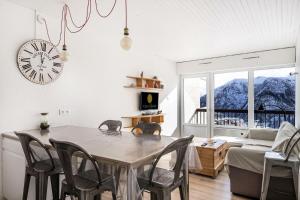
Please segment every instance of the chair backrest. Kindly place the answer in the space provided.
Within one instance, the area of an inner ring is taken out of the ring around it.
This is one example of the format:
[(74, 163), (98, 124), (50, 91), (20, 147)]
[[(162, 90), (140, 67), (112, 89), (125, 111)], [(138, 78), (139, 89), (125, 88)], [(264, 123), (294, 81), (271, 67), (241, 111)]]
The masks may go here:
[(120, 131), (122, 127), (122, 122), (118, 120), (107, 120), (103, 122), (99, 125), (98, 129), (99, 128), (100, 130), (102, 126), (107, 126), (109, 132), (110, 131)]
[[(287, 143), (284, 150), (284, 153), (286, 157), (285, 161), (289, 161), (288, 160), (294, 149), (300, 140), (300, 129), (298, 129), (290, 138)], [(299, 134), (298, 138), (294, 139), (298, 134)], [(299, 155), (298, 156), (299, 158)]]
[(160, 124), (156, 123), (139, 122), (131, 131), (132, 133), (136, 133), (133, 131), (137, 131), (139, 128), (142, 132), (142, 134), (145, 134), (152, 135), (157, 132), (159, 136), (161, 132), (161, 128)]
[(81, 171), (79, 170), (75, 172), (74, 173), (73, 169), (81, 169), (77, 167), (78, 164), (77, 159), (75, 163), (73, 159), (74, 158), (82, 158), (82, 162), (90, 162), (95, 170), (97, 174), (97, 177), (99, 181), (99, 184), (101, 184), (101, 177), (99, 167), (97, 161), (81, 147), (73, 143), (64, 141), (57, 141), (53, 139), (48, 140), (56, 150), (63, 168), (66, 179), (67, 184), (72, 188), (77, 188), (74, 181), (75, 177), (75, 175), (80, 175)]
[[(37, 171), (41, 171), (45, 172), (53, 170), (55, 166), (54, 163), (52, 156), (46, 146), (36, 138), (28, 134), (15, 132), (15, 133), (18, 137), (22, 147), (23, 151), (24, 152), (28, 167), (32, 170)], [(43, 169), (39, 168), (35, 168), (35, 164), (46, 159), (48, 162), (46, 167), (45, 164)]]
[(178, 139), (170, 144), (158, 155), (153, 164), (152, 168), (150, 172), (150, 176), (149, 178), (150, 184), (152, 184), (153, 174), (154, 176), (155, 169), (159, 161), (163, 156), (172, 152), (176, 151), (176, 161), (174, 166), (172, 170), (174, 171), (174, 178), (173, 183), (176, 183), (180, 177), (180, 175), (183, 163), (188, 146), (192, 141), (194, 137), (192, 134), (191, 136), (183, 138)]

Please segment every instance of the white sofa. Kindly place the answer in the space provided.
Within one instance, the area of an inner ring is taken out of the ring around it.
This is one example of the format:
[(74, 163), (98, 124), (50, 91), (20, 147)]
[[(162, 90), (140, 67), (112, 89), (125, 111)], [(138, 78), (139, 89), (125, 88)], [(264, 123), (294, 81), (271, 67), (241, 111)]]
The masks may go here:
[[(230, 147), (226, 156), (225, 163), (226, 168), (228, 171), (230, 179), (231, 192), (237, 194), (259, 199), (260, 197), (262, 179), (264, 160), (264, 155), (266, 151), (272, 151), (272, 146), (277, 135), (277, 130), (273, 129), (250, 129), (246, 138), (235, 138), (229, 139)], [(295, 194), (292, 185), (293, 184), (290, 171), (289, 169), (279, 168), (274, 168), (272, 171), (272, 175), (268, 193), (268, 199), (281, 200), (290, 200), (295, 199)]]

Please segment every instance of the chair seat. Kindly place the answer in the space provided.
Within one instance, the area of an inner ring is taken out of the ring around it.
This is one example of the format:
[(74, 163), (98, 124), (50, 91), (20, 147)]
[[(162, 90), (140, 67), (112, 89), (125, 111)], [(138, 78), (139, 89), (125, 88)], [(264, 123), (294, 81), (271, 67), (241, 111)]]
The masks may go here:
[[(95, 189), (100, 184), (98, 180), (97, 172), (94, 170), (89, 170), (87, 171), (81, 172), (80, 174), (76, 175), (74, 175), (74, 184), (76, 188), (77, 189), (83, 191), (89, 191)], [(106, 174), (101, 174), (102, 181), (101, 184), (106, 184), (104, 183), (110, 181), (114, 178), (110, 175)], [(66, 185), (67, 185), (67, 183), (65, 179), (64, 179), (62, 183)]]
[[(286, 158), (284, 154), (280, 152), (266, 152), (265, 155), (265, 159), (269, 160), (273, 160), (280, 161), (284, 162)], [(289, 158), (288, 162), (293, 163), (299, 162), (299, 158), (296, 156), (295, 155), (291, 155)]]
[(53, 159), (54, 165), (54, 169), (52, 169), (52, 167), (51, 160), (49, 159), (46, 160), (38, 161), (33, 164), (33, 169), (38, 172), (50, 172), (50, 174), (53, 174), (58, 173), (63, 171), (62, 168), (61, 164), (59, 160), (60, 159)]
[[(161, 168), (159, 168), (157, 167), (154, 172), (152, 182), (154, 187), (165, 188), (171, 187), (173, 185), (174, 175), (175, 175), (174, 171)], [(146, 186), (149, 185), (149, 178), (150, 170), (148, 170), (146, 171), (138, 177), (138, 181), (142, 186)], [(181, 172), (179, 181), (180, 180), (183, 178), (183, 174)]]

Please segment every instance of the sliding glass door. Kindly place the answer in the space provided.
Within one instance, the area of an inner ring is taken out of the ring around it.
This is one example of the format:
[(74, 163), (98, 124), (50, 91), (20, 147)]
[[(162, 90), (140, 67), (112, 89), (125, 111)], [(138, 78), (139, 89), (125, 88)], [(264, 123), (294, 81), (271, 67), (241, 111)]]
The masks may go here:
[(295, 72), (295, 67), (282, 67), (258, 69), (251, 69), (242, 71), (220, 72), (211, 72), (206, 74), (188, 75), (182, 76), (181, 93), (182, 107), (181, 111), (182, 131), (183, 135), (188, 135), (193, 134), (200, 137), (219, 136), (226, 136), (243, 137), (247, 132), (249, 128), (279, 128), (280, 124), (285, 120), (295, 125), (295, 109), (296, 83), (294, 74)]
[(200, 75), (184, 76), (182, 79), (182, 118), (182, 122), (183, 126), (182, 127), (184, 135), (189, 135), (193, 134), (200, 137), (207, 137), (210, 118), (208, 117), (210, 116), (208, 111), (209, 109), (209, 103), (210, 99), (208, 93), (209, 79), (207, 74)]

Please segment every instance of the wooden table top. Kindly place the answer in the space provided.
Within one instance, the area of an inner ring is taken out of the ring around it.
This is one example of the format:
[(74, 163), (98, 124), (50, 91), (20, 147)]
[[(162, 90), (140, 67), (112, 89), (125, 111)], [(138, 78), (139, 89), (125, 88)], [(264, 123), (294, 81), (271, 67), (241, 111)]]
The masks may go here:
[[(80, 145), (92, 155), (101, 160), (109, 162), (114, 162), (123, 165), (137, 166), (146, 161), (152, 160), (158, 154), (169, 144), (177, 138), (163, 136), (143, 135), (139, 136), (135, 136), (131, 133), (127, 132), (121, 132), (120, 135), (110, 135), (96, 128), (90, 128), (74, 126), (63, 126), (59, 127), (50, 128), (48, 132), (37, 130), (32, 130), (18, 131), (20, 132), (27, 133), (37, 138), (46, 145), (50, 146), (49, 139), (52, 138), (56, 140), (67, 141)], [(14, 133), (4, 133), (2, 137), (7, 137), (13, 139), (18, 139)]]

